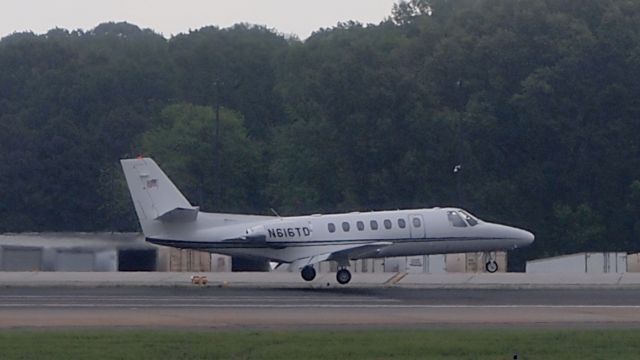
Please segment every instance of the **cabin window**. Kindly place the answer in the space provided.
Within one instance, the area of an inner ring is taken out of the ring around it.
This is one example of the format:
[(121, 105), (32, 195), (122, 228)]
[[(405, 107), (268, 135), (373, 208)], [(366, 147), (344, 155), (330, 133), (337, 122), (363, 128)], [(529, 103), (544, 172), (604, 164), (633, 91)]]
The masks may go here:
[(449, 222), (455, 227), (465, 227), (467, 226), (463, 219), (462, 218), (457, 212), (453, 211), (448, 211), (447, 214)]
[(364, 223), (361, 221), (357, 221), (356, 226), (357, 224), (357, 228), (359, 231), (363, 231), (365, 226), (364, 227)]
[(470, 226), (474, 226), (478, 224), (478, 220), (476, 219), (468, 213), (464, 211), (458, 211), (467, 222)]
[(399, 228), (405, 229), (404, 228), (406, 227), (406, 223), (404, 219), (398, 219), (398, 224)]
[(412, 220), (413, 227), (416, 228), (420, 228), (422, 224), (420, 218), (416, 217), (415, 216)]
[(348, 232), (350, 229), (350, 224), (347, 222), (342, 222), (342, 227), (343, 231)]
[(371, 220), (370, 223), (371, 230), (378, 230), (378, 225), (377, 221), (373, 220)]
[(336, 230), (336, 228), (334, 224), (333, 223), (329, 223), (328, 226), (328, 230), (330, 233), (334, 233)]
[(385, 219), (383, 223), (384, 223), (385, 230), (386, 229), (391, 229), (392, 225), (392, 224), (391, 220), (387, 219)]

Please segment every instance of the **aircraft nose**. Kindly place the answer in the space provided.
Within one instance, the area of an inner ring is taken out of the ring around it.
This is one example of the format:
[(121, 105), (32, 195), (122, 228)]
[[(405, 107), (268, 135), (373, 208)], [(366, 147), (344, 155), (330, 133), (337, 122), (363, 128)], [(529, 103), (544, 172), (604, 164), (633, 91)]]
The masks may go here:
[(534, 242), (535, 238), (534, 234), (528, 231), (520, 229), (517, 229), (517, 233), (516, 236), (515, 236), (519, 243), (518, 245), (521, 246), (526, 246), (530, 245)]
[(535, 235), (528, 231), (519, 228), (498, 224), (491, 224), (491, 226), (487, 226), (487, 228), (490, 232), (491, 236), (490, 237), (502, 238), (510, 249), (524, 247), (531, 245), (535, 239)]
[(497, 225), (497, 228), (500, 232), (504, 238), (508, 239), (509, 243), (515, 248), (525, 247), (530, 245), (534, 242), (535, 236), (530, 232), (519, 228), (501, 225)]

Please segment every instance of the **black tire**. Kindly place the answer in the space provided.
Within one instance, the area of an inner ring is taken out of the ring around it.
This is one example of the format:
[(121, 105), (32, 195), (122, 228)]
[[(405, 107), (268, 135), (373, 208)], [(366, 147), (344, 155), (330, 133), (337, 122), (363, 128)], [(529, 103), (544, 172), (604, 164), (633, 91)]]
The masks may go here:
[(499, 267), (496, 261), (495, 260), (491, 260), (486, 263), (485, 268), (488, 273), (494, 273), (499, 270), (498, 269)]
[(307, 281), (312, 281), (316, 276), (316, 272), (313, 266), (305, 266), (301, 271), (301, 275), (304, 280)]
[(336, 274), (336, 278), (337, 282), (343, 285), (349, 283), (351, 279), (351, 274), (349, 270), (345, 269), (340, 269)]

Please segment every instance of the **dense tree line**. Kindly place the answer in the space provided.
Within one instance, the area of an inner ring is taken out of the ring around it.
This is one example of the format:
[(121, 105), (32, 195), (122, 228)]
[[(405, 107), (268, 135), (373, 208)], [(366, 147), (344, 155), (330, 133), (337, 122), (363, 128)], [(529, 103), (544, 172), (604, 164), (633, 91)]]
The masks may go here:
[(263, 213), (273, 208), (284, 214), (459, 205), (487, 220), (497, 220), (530, 229), (538, 235), (535, 246), (515, 256), (516, 265), (524, 258), (578, 251), (639, 250), (640, 235), (640, 2), (629, 0), (409, 0), (394, 6), (388, 19), (377, 25), (346, 23), (317, 31), (304, 42), (264, 27), (242, 24), (224, 29), (208, 27), (170, 38), (126, 23), (104, 23), (87, 32), (54, 29), (45, 34), (17, 33), (0, 40), (0, 231), (62, 231), (135, 230), (137, 226), (117, 159), (143, 154), (155, 157), (191, 200), (206, 210)]

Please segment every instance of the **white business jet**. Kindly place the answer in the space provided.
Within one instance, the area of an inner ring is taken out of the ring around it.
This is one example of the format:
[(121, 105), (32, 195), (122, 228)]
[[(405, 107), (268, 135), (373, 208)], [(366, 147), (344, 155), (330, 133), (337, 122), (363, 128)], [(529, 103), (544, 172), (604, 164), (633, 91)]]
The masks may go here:
[[(529, 245), (534, 241), (534, 234), (514, 227), (485, 222), (458, 208), (441, 208), (363, 212), (285, 217), (200, 212), (198, 207), (192, 206), (154, 161), (150, 158), (122, 159), (122, 165), (143, 233), (148, 242), (172, 247), (194, 249), (234, 256), (241, 256), (288, 264), (290, 268), (301, 272), (302, 279), (312, 281), (316, 275), (314, 265), (322, 261), (335, 261), (338, 266), (336, 277), (339, 284), (346, 284), (352, 279), (348, 268), (350, 260), (370, 258), (468, 252), (491, 252), (518, 248)], [(486, 265), (487, 272), (498, 271), (498, 264), (489, 255)]]

